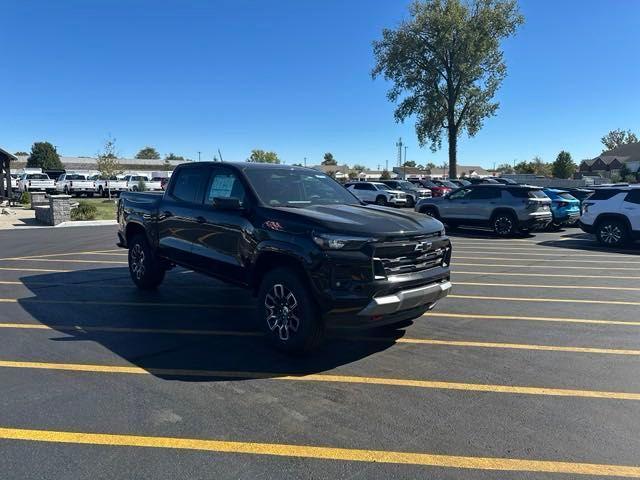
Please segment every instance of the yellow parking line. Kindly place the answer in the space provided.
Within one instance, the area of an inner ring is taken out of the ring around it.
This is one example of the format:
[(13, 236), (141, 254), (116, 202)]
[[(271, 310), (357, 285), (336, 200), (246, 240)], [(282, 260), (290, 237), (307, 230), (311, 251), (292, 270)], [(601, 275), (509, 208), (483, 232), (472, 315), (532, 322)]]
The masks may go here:
[(448, 296), (448, 298), (481, 300), (494, 301), (511, 301), (534, 302), (542, 302), (547, 303), (551, 302), (556, 303), (573, 303), (596, 304), (615, 305), (636, 306), (640, 306), (640, 302), (628, 301), (617, 301), (613, 300), (609, 301), (602, 300), (580, 299), (568, 299), (546, 298), (512, 297), (499, 297), (475, 295), (464, 295), (452, 294)]
[(640, 277), (636, 276), (621, 276), (599, 275), (588, 275), (580, 274), (578, 278), (575, 274), (569, 274), (529, 273), (525, 272), (521, 273), (509, 272), (498, 272), (476, 271), (462, 271), (454, 270), (453, 275), (476, 275), (489, 276), (493, 275), (506, 276), (517, 276), (540, 277), (570, 278), (575, 280), (576, 278), (585, 279), (600, 279), (604, 278), (607, 279), (640, 280)]
[(587, 263), (594, 263), (610, 265), (623, 264), (640, 264), (640, 261), (634, 261), (622, 260), (615, 262), (604, 260), (588, 260), (568, 258), (554, 258), (550, 259), (530, 258), (505, 258), (505, 256), (498, 257), (474, 256), (473, 257), (456, 255), (454, 253), (454, 258), (453, 262), (455, 265), (457, 259), (474, 260), (490, 260), (513, 261), (551, 262), (564, 262)]
[(487, 287), (532, 288), (556, 288), (570, 290), (620, 290), (634, 292), (640, 291), (640, 287), (607, 287), (596, 285), (597, 286), (589, 285), (535, 285), (523, 283), (493, 283), (471, 282), (455, 282), (455, 286), (462, 285), (468, 286)]
[[(488, 267), (522, 268), (533, 268), (556, 269), (573, 269), (596, 270), (621, 270), (638, 271), (638, 267), (619, 267), (601, 266), (603, 267), (595, 266), (576, 266), (554, 265), (521, 265), (515, 264), (473, 263), (463, 263), (454, 261), (452, 266), (465, 266)], [(640, 279), (640, 277), (631, 277), (636, 278)], [(518, 259), (522, 261), (526, 259)], [(502, 257), (500, 260), (504, 260)]]
[[(521, 248), (518, 252), (508, 251), (508, 255), (521, 255), (544, 256), (554, 257), (559, 256), (568, 257), (566, 256), (575, 257), (584, 257), (607, 258), (624, 258), (614, 253), (600, 254), (584, 254), (578, 253), (574, 250), (565, 250), (564, 253), (537, 253), (531, 252), (532, 248)], [(483, 247), (477, 248), (473, 247), (465, 248), (454, 248), (454, 253), (459, 252), (468, 253), (466, 252), (480, 253), (484, 252), (491, 253), (504, 253), (506, 249), (498, 248), (489, 248)], [(553, 250), (549, 252), (558, 252), (557, 247)]]
[(213, 304), (170, 303), (160, 302), (121, 302), (82, 300), (65, 300), (43, 299), (28, 297), (19, 299), (15, 298), (0, 298), (0, 303), (19, 303), (24, 304), (28, 303), (43, 304), (83, 305), (123, 306), (148, 307), (168, 307), (191, 308), (214, 308), (237, 309), (254, 309), (254, 305), (235, 305)]
[(102, 365), (14, 361), (1, 360), (0, 368), (15, 368), (115, 374), (128, 374), (189, 377), (242, 379), (268, 379), (290, 381), (360, 384), (386, 386), (452, 390), (530, 395), (608, 399), (640, 401), (640, 393), (573, 389), (563, 389), (559, 388), (467, 383), (429, 380), (420, 380), (392, 378), (326, 374), (291, 374), (275, 372), (229, 371), (184, 369), (154, 368), (145, 368), (133, 366), (118, 366)]
[(425, 467), (434, 467), (478, 470), (547, 473), (596, 476), (614, 476), (630, 478), (640, 478), (640, 467), (619, 465), (543, 460), (532, 460), (492, 457), (479, 457), (409, 452), (343, 448), (290, 444), (246, 442), (189, 438), (77, 432), (7, 428), (0, 428), (0, 439), (53, 443), (148, 448), (158, 448), (174, 450), (184, 450), (295, 458), (410, 465)]
[[(547, 345), (521, 344), (490, 342), (483, 342), (448, 340), (413, 338), (404, 337), (400, 338), (386, 337), (336, 336), (340, 340), (364, 342), (392, 342), (405, 344), (447, 346), (482, 348), (511, 349), (541, 351), (551, 351), (575, 353), (602, 354), (640, 356), (640, 350), (626, 349), (616, 349), (592, 347), (553, 346)], [(1, 329), (35, 330), (83, 332), (153, 334), (189, 335), (204, 336), (262, 337), (263, 333), (255, 331), (241, 331), (185, 329), (136, 328), (124, 327), (65, 325), (51, 325), (15, 323), (0, 323)]]
[(52, 262), (75, 263), (104, 264), (129, 264), (125, 261), (107, 260), (92, 260), (70, 259), (39, 258), (32, 258), (14, 257), (12, 258), (3, 258), (2, 261), (20, 261), (43, 262)]
[[(47, 257), (66, 256), (78, 255), (91, 254), (104, 254), (112, 252), (121, 252), (123, 249), (114, 249), (110, 250), (88, 251), (74, 252), (70, 252), (50, 254), (37, 255), (25, 256), (19, 257), (23, 259), (43, 258)], [(0, 258), (0, 260), (4, 260), (8, 258)]]
[(72, 272), (72, 270), (50, 269), (27, 268), (15, 267), (17, 268), (9, 267), (0, 267), (0, 270), (4, 271), (8, 271), (31, 272)]
[(640, 291), (640, 287), (620, 287), (598, 286), (567, 285), (551, 285), (547, 284), (543, 285), (539, 284), (516, 284), (494, 283), (472, 282), (461, 282), (455, 281), (456, 286), (462, 285), (463, 286), (486, 286), (493, 287), (526, 288), (535, 288), (558, 289), (568, 289), (572, 290), (577, 289), (603, 290), (626, 291)]
[(426, 317), (456, 318), (470, 320), (474, 319), (489, 320), (505, 320), (528, 321), (558, 322), (563, 323), (592, 324), (607, 325), (630, 326), (640, 326), (640, 321), (622, 321), (594, 319), (569, 318), (559, 317), (520, 316), (514, 315), (489, 315), (469, 313), (447, 313), (438, 311), (434, 311), (424, 315)]

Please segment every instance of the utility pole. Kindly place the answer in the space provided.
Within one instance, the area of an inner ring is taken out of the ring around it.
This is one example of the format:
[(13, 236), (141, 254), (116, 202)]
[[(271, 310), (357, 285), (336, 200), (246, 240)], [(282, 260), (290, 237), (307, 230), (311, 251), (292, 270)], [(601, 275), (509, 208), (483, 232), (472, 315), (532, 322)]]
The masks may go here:
[(388, 172), (388, 159), (386, 159), (385, 162), (385, 168)]
[(407, 146), (404, 146), (404, 164), (403, 162), (404, 167), (403, 176), (403, 180), (406, 180), (406, 171), (407, 153)]
[(196, 152), (198, 153), (198, 160), (200, 163), (201, 159), (201, 151)]
[(307, 164), (307, 157), (304, 157), (304, 165), (306, 168)]

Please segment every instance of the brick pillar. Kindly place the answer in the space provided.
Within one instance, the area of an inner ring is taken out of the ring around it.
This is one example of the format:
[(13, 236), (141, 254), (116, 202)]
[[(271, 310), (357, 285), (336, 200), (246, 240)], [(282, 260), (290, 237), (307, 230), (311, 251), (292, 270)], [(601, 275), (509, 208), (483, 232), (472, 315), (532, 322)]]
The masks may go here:
[(35, 191), (29, 193), (31, 204), (31, 209), (35, 209), (35, 207), (40, 206), (48, 205), (50, 204), (48, 200), (46, 198), (46, 193), (44, 192), (35, 192)]

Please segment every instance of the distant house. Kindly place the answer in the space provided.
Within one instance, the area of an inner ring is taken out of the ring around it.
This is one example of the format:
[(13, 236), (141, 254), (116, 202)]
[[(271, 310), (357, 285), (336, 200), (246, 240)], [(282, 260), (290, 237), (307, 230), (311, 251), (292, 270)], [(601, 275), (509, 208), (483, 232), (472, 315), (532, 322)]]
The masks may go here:
[(638, 172), (640, 168), (640, 141), (634, 143), (630, 143), (602, 153), (598, 156), (592, 159), (583, 160), (580, 164), (579, 171), (582, 175), (598, 175), (606, 177), (610, 177), (614, 173), (618, 173), (625, 163), (630, 172)]
[(345, 164), (346, 165), (317, 165), (312, 167), (312, 168), (323, 172), (329, 175), (338, 180), (349, 180), (349, 174), (351, 170), (349, 166)]

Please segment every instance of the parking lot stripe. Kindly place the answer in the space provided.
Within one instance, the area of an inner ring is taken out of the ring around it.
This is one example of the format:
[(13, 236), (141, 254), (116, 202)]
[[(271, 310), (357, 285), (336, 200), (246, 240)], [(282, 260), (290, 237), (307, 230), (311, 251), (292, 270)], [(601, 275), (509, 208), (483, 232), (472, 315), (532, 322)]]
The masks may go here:
[(534, 460), (492, 457), (479, 457), (381, 450), (356, 449), (290, 444), (246, 442), (190, 438), (59, 431), (9, 428), (0, 428), (0, 439), (52, 443), (148, 448), (159, 448), (173, 450), (183, 450), (252, 455), (262, 455), (279, 457), (409, 465), (431, 467), (478, 470), (550, 473), (595, 476), (613, 476), (629, 478), (640, 478), (640, 467), (619, 465), (545, 460)]
[(567, 323), (588, 324), (613, 325), (624, 326), (640, 326), (640, 321), (623, 321), (609, 320), (553, 317), (523, 316), (511, 315), (490, 315), (470, 313), (449, 313), (438, 311), (434, 311), (424, 315), (426, 317), (458, 318), (462, 319), (501, 320), (532, 321), (555, 322)]
[(538, 298), (522, 297), (501, 297), (474, 295), (464, 295), (452, 294), (447, 296), (449, 298), (462, 299), (469, 299), (491, 301), (518, 301), (522, 302), (569, 303), (598, 304), (615, 305), (636, 306), (640, 306), (640, 302), (629, 301), (605, 300), (579, 299)]
[(589, 260), (569, 258), (551, 258), (547, 259), (537, 258), (505, 258), (505, 256), (498, 257), (478, 256), (468, 257), (470, 256), (462, 256), (454, 254), (453, 261), (455, 264), (457, 259), (470, 260), (490, 260), (513, 261), (549, 262), (564, 262), (587, 263), (594, 263), (606, 265), (629, 264), (640, 264), (640, 261), (636, 261), (622, 260), (614, 262), (606, 260)]
[(540, 277), (547, 277), (568, 278), (577, 279), (575, 278), (586, 279), (607, 279), (640, 280), (640, 276), (633, 276), (589, 275), (580, 274), (578, 278), (575, 274), (567, 274), (531, 273), (525, 272), (521, 273), (511, 272), (498, 272), (476, 271), (463, 271), (453, 270), (452, 273), (456, 275), (476, 275), (489, 276), (493, 275), (504, 276), (517, 276)]
[(50, 269), (29, 268), (15, 267), (0, 267), (0, 270), (7, 271), (31, 272), (58, 272), (65, 273), (72, 272), (72, 270)]
[(182, 303), (148, 302), (122, 302), (83, 300), (66, 300), (44, 299), (30, 297), (25, 298), (0, 298), (0, 303), (27, 303), (48, 304), (83, 305), (121, 306), (150, 307), (168, 307), (191, 308), (214, 308), (237, 309), (255, 309), (254, 305), (244, 305), (204, 304)]
[[(520, 268), (533, 268), (556, 269), (572, 269), (595, 270), (621, 270), (638, 271), (638, 267), (630, 267), (590, 266), (577, 266), (555, 265), (522, 265), (486, 263), (463, 263), (454, 261), (453, 266), (465, 266), (488, 267)], [(640, 276), (630, 278), (640, 279)], [(526, 259), (518, 259), (522, 261), (526, 261)], [(531, 260), (535, 262), (539, 260)], [(500, 260), (504, 260), (502, 257)], [(605, 262), (600, 262), (604, 264)]]
[(463, 282), (455, 281), (455, 285), (470, 286), (496, 287), (530, 288), (564, 289), (574, 290), (575, 289), (611, 290), (618, 291), (640, 291), (640, 287), (621, 287), (599, 286), (568, 285), (530, 284), (516, 284), (494, 283), (472, 282)]
[(111, 260), (93, 260), (71, 259), (37, 258), (31, 258), (15, 257), (13, 258), (3, 258), (2, 261), (20, 261), (43, 262), (52, 262), (75, 263), (104, 264), (129, 264), (125, 261)]
[[(392, 342), (405, 344), (447, 346), (479, 348), (511, 349), (541, 351), (552, 351), (572, 353), (602, 354), (636, 356), (640, 356), (640, 350), (624, 349), (616, 349), (593, 347), (582, 347), (503, 343), (413, 338), (408, 338), (353, 336), (331, 336), (340, 340), (364, 342)], [(83, 332), (151, 334), (187, 335), (204, 336), (262, 337), (263, 333), (256, 331), (211, 330), (191, 329), (132, 328), (126, 327), (67, 325), (54, 325), (11, 323), (0, 323), (0, 329), (12, 329)]]
[[(87, 251), (75, 252), (71, 252), (48, 254), (41, 254), (39, 255), (23, 256), (19, 258), (26, 259), (41, 258), (61, 256), (83, 255), (90, 254), (108, 254), (112, 252), (122, 252), (122, 249), (113, 249), (111, 250)], [(4, 260), (8, 258), (0, 258), (0, 260)]]
[[(521, 248), (519, 249), (508, 249), (509, 255), (520, 255), (543, 256), (555, 257), (560, 256), (606, 258), (620, 258), (620, 256), (615, 254), (584, 254), (578, 253), (574, 250), (565, 250), (564, 253), (539, 253), (531, 252), (532, 248)], [(504, 253), (506, 249), (502, 248), (491, 248), (487, 247), (471, 248), (454, 248), (454, 253), (458, 252), (469, 253), (483, 252), (492, 253)], [(555, 248), (549, 252), (557, 252), (558, 248)], [(511, 250), (518, 250), (517, 252)]]
[(145, 368), (134, 366), (122, 366), (16, 361), (0, 360), (0, 368), (14, 368), (114, 374), (128, 374), (182, 377), (245, 379), (266, 379), (286, 381), (357, 384), (430, 389), (470, 391), (487, 393), (497, 393), (544, 396), (551, 396), (640, 401), (640, 393), (543, 387), (467, 383), (432, 380), (421, 380), (394, 378), (355, 376), (332, 374), (291, 374), (275, 372), (229, 371), (161, 368)]

